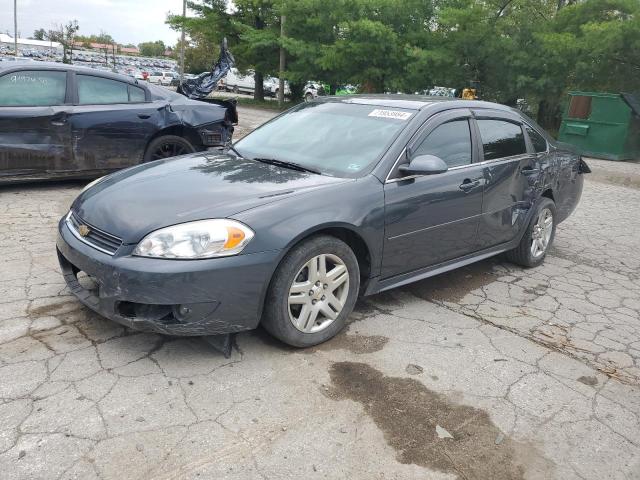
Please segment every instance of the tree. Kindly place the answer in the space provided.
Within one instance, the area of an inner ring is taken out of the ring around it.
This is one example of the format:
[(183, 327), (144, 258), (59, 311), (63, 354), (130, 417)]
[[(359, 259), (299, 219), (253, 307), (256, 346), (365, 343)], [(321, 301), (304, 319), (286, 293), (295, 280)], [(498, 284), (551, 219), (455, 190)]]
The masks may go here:
[[(255, 70), (256, 98), (261, 98), (262, 75), (277, 74), (280, 46), (284, 48), (287, 60), (285, 73), (293, 91), (299, 95), (305, 82), (312, 79), (329, 85), (332, 93), (338, 85), (349, 83), (359, 85), (362, 91), (378, 92), (393, 91), (412, 92), (425, 90), (437, 85), (460, 89), (470, 86), (478, 87), (482, 98), (516, 106), (518, 99), (525, 99), (542, 125), (551, 130), (558, 129), (563, 104), (570, 89), (584, 89), (603, 91), (640, 91), (640, 0), (447, 0), (234, 0), (200, 0), (188, 2), (194, 17), (169, 16), (168, 22), (175, 30), (184, 27), (190, 38), (186, 51), (187, 63), (202, 68), (212, 63), (222, 37), (226, 36), (241, 71)], [(281, 14), (287, 18), (286, 38), (279, 35)]]
[(33, 34), (33, 39), (38, 40), (45, 40), (47, 36), (47, 32), (42, 28), (38, 29), (36, 29)]
[[(263, 84), (264, 74), (275, 74), (278, 70), (279, 38), (279, 13), (275, 6), (276, 0), (234, 0), (232, 10), (225, 0), (204, 0), (200, 2), (188, 2), (189, 9), (195, 13), (194, 17), (185, 17), (174, 15), (168, 17), (167, 23), (177, 30), (184, 27), (193, 45), (219, 45), (225, 36), (228, 40), (228, 44), (236, 59), (238, 69), (242, 71), (253, 69), (255, 84), (254, 98), (264, 100)], [(211, 54), (205, 63), (211, 66), (216, 56)]]
[(63, 47), (63, 63), (71, 63), (71, 59), (73, 54), (73, 48), (76, 34), (79, 29), (78, 21), (74, 19), (66, 24), (57, 26), (56, 29), (49, 32), (49, 40), (59, 42)]
[(141, 55), (149, 57), (158, 57), (163, 56), (166, 49), (165, 43), (161, 40), (151, 42), (145, 42), (138, 45), (139, 50)]

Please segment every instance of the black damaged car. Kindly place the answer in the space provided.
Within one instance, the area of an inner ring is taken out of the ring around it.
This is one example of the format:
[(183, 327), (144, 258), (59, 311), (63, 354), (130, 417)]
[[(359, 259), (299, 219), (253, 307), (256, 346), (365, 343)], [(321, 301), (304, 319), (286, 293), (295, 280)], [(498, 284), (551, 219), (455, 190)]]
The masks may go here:
[(511, 261), (526, 267), (540, 266), (553, 241), (557, 225), (568, 217), (578, 204), (588, 168), (579, 155), (551, 139), (542, 129), (518, 111), (492, 103), (430, 97), (390, 96), (327, 97), (301, 104), (258, 128), (225, 152), (202, 152), (167, 161), (159, 160), (111, 174), (84, 189), (59, 224), (58, 257), (67, 284), (83, 303), (110, 319), (136, 329), (175, 335), (219, 335), (256, 328), (259, 323), (280, 340), (298, 347), (314, 345), (332, 337), (342, 329), (359, 295), (370, 295), (425, 278), (504, 252)]
[(28, 62), (0, 67), (0, 183), (61, 178), (90, 178), (148, 161), (190, 153), (230, 143), (237, 116), (235, 103), (222, 101), (211, 103), (192, 100), (161, 87), (150, 85), (127, 76), (70, 65)]

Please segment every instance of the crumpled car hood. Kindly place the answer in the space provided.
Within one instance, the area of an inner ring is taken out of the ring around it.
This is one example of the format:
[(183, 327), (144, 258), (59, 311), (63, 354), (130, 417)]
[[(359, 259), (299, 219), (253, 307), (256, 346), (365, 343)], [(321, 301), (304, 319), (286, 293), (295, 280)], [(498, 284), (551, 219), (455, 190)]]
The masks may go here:
[(247, 159), (240, 159), (230, 155), (203, 152), (180, 157), (148, 163), (111, 174), (81, 194), (72, 205), (72, 210), (85, 222), (104, 231), (122, 238), (125, 244), (137, 243), (147, 234), (157, 229), (175, 224), (204, 219), (228, 217), (243, 211), (306, 191), (352, 180), (312, 174), (270, 165)]

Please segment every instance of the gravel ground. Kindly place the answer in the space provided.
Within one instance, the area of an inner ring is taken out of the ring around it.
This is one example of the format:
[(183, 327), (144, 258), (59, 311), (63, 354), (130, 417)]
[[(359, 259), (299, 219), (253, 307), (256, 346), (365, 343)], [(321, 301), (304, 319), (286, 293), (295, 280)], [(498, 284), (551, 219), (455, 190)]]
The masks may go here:
[[(588, 177), (581, 204), (573, 216), (558, 228), (556, 241), (543, 267), (524, 271), (499, 257), (360, 301), (346, 331), (322, 346), (302, 351), (285, 347), (259, 330), (237, 336), (238, 347), (228, 361), (199, 339), (169, 338), (127, 330), (84, 309), (66, 290), (55, 257), (55, 226), (83, 185), (74, 182), (0, 189), (0, 303), (0, 477), (4, 479), (176, 479), (288, 479), (292, 478), (399, 479), (640, 479), (640, 213), (640, 164), (590, 161), (594, 173)], [(242, 107), (239, 136), (269, 118), (273, 113)]]

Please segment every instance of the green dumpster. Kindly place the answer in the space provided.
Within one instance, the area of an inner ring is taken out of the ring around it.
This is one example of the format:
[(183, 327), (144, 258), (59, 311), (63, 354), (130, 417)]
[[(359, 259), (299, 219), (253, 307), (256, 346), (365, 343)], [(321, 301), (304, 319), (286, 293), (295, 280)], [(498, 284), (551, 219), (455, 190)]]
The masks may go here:
[(640, 99), (638, 95), (583, 92), (570, 92), (568, 105), (564, 115), (559, 134), (559, 140), (579, 147), (584, 155), (614, 160), (621, 160), (640, 159)]

